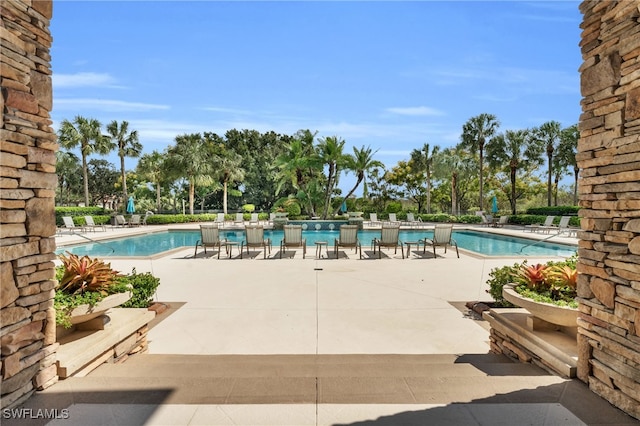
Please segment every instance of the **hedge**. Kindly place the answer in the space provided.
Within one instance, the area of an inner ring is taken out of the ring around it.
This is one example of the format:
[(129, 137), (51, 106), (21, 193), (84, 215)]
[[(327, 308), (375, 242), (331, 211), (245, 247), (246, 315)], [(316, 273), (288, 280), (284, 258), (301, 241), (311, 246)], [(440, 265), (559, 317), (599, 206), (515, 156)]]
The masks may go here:
[(547, 206), (543, 207), (528, 208), (526, 211), (526, 214), (531, 215), (542, 215), (546, 216), (550, 215), (559, 216), (577, 216), (580, 209), (580, 206)]

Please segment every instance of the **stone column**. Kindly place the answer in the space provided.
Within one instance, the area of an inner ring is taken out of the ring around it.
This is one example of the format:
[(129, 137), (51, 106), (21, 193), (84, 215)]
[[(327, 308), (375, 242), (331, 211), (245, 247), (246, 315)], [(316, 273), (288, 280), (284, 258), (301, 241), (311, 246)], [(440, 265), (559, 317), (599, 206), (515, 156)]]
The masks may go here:
[(55, 313), (53, 309), (54, 283), (55, 218), (54, 209), (56, 180), (55, 167), (55, 153), (58, 148), (50, 117), (52, 106), (51, 72), (49, 52), (52, 40), (49, 30), (52, 8), (52, 0), (3, 0), (0, 9), (1, 22), (0, 29), (0, 74), (2, 83), (0, 101), (0, 220), (0, 312), (1, 372), (2, 380), (0, 404), (2, 408), (13, 407), (24, 401), (36, 390), (49, 386), (57, 381), (55, 359), (57, 345), (55, 337)]
[(579, 183), (582, 230), (579, 234), (579, 298), (581, 315), (578, 321), (578, 344), (579, 352), (578, 377), (589, 384), (592, 390), (629, 414), (640, 419), (640, 0), (602, 1), (589, 0), (582, 3), (579, 8), (583, 14), (581, 48), (584, 62), (581, 68), (582, 113), (579, 126), (580, 134), (577, 157), (581, 177)]

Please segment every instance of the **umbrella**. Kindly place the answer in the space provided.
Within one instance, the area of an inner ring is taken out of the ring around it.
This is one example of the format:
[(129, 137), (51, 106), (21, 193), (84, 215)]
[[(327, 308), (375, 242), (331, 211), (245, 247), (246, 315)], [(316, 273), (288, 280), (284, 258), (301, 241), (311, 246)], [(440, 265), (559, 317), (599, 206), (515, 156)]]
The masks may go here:
[(341, 206), (341, 212), (343, 213), (347, 212), (347, 206), (346, 201), (343, 201), (342, 205)]
[(498, 212), (499, 211), (498, 206), (497, 198), (495, 195), (492, 200), (492, 211), (494, 214)]
[(130, 196), (127, 203), (126, 212), (130, 214), (134, 213), (135, 211), (134, 200), (132, 196)]

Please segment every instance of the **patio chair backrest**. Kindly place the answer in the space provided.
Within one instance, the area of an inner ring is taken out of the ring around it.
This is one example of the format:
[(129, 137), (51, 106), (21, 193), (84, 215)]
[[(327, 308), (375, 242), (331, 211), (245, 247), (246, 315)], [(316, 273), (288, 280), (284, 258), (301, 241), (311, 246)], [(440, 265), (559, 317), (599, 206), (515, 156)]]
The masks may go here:
[(92, 216), (85, 215), (84, 217), (86, 225), (90, 226), (95, 227), (96, 225), (94, 221)]
[(261, 226), (246, 226), (245, 229), (246, 242), (248, 246), (253, 246), (258, 245), (262, 246), (264, 243), (264, 228)]
[(137, 214), (133, 214), (135, 215), (132, 215), (129, 221), (129, 224), (132, 225), (140, 225), (141, 223), (141, 215)]
[(259, 214), (257, 213), (251, 213), (251, 217), (250, 221), (253, 222), (259, 222)]
[(76, 227), (74, 222), (71, 216), (64, 216), (62, 217), (64, 225), (67, 228), (74, 228)]
[(370, 213), (370, 222), (376, 222), (378, 221), (377, 214), (378, 213)]
[(451, 240), (453, 225), (445, 224), (436, 224), (434, 230), (434, 236), (433, 240), (434, 244), (438, 245), (449, 244)]
[(340, 230), (339, 241), (340, 245), (357, 245), (357, 237), (358, 225), (341, 225)]
[(234, 222), (239, 223), (243, 223), (244, 221), (243, 213), (236, 213), (236, 217), (234, 221)]
[(217, 213), (217, 216), (215, 222), (224, 223), (225, 221), (225, 214), (223, 213)]
[(410, 222), (415, 222), (415, 218), (413, 213), (409, 212), (408, 214), (407, 212), (407, 221)]
[(398, 243), (399, 237), (399, 229), (400, 229), (398, 225), (390, 224), (383, 224), (381, 232), (381, 236), (380, 241), (383, 244), (394, 244)]
[(283, 227), (284, 233), (284, 243), (287, 245), (302, 245), (302, 225), (286, 225)]
[(207, 245), (216, 244), (220, 242), (220, 238), (219, 229), (217, 225), (200, 225), (201, 240), (203, 245)]
[(555, 216), (547, 216), (543, 225), (544, 226), (549, 226), (553, 225), (553, 222), (555, 218)]
[(127, 222), (123, 215), (116, 215), (115, 220), (116, 218), (116, 224), (119, 225), (126, 225), (127, 223)]
[(500, 217), (498, 224), (507, 224), (510, 216), (504, 215)]
[(559, 223), (558, 228), (562, 229), (563, 228), (567, 228), (569, 225), (570, 217), (568, 216), (562, 216)]
[(389, 213), (389, 221), (392, 222), (397, 222), (397, 220), (396, 213)]

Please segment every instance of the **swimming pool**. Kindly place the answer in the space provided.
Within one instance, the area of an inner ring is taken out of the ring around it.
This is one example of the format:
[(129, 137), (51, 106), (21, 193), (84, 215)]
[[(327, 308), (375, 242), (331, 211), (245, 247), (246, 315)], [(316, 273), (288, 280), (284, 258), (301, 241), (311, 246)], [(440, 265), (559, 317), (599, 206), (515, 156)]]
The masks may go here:
[[(139, 256), (144, 257), (156, 255), (163, 252), (182, 247), (194, 247), (196, 242), (200, 237), (199, 231), (168, 231), (81, 244), (72, 246), (61, 247), (57, 250), (57, 254), (68, 252), (80, 255), (86, 254), (92, 257), (125, 256)], [(568, 257), (576, 253), (577, 247), (569, 245), (494, 234), (467, 230), (458, 230), (453, 232), (453, 237), (461, 248), (486, 256), (555, 256)], [(313, 247), (316, 241), (325, 241), (332, 245), (334, 240), (338, 237), (339, 232), (326, 230), (320, 231), (309, 231), (303, 231), (309, 247)], [(433, 237), (433, 232), (428, 230), (400, 230), (400, 241), (413, 241)], [(358, 237), (365, 248), (369, 246), (372, 239), (380, 235), (380, 230), (364, 230), (358, 232)], [(220, 230), (221, 238), (226, 238), (232, 241), (241, 242), (244, 238), (244, 232), (240, 230)], [(282, 231), (265, 230), (265, 238), (271, 238), (274, 248), (279, 246), (283, 235)]]

